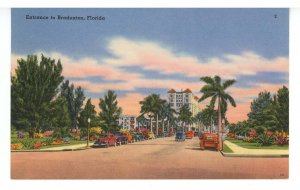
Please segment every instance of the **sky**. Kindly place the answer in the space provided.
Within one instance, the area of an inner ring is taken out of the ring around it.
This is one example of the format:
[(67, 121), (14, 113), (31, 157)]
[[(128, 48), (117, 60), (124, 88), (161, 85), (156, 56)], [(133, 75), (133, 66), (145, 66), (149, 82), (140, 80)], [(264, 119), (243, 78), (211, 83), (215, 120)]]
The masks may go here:
[[(60, 59), (64, 68), (63, 75), (74, 84), (83, 87), (86, 97), (90, 97), (98, 110), (99, 97), (103, 97), (106, 91), (110, 89), (117, 93), (119, 105), (123, 108), (123, 114), (139, 115), (140, 108), (139, 101), (151, 93), (157, 93), (166, 98), (168, 90), (172, 88), (178, 91), (188, 88), (192, 90), (195, 95), (201, 96), (200, 90), (204, 83), (200, 81), (199, 77), (219, 75), (223, 79), (236, 79), (237, 83), (227, 90), (237, 102), (237, 108), (229, 107), (227, 116), (230, 122), (235, 122), (247, 119), (247, 114), (250, 110), (250, 103), (260, 92), (266, 90), (274, 93), (284, 85), (288, 87), (289, 67), (288, 59), (289, 53), (289, 13), (288, 9), (12, 9), (12, 71), (16, 66), (17, 60), (29, 54), (43, 54), (52, 58)], [(105, 20), (64, 21), (60, 20), (33, 20), (25, 19), (27, 15), (57, 17), (57, 15), (68, 16), (103, 16)], [(199, 107), (204, 108), (207, 102), (202, 102)]]

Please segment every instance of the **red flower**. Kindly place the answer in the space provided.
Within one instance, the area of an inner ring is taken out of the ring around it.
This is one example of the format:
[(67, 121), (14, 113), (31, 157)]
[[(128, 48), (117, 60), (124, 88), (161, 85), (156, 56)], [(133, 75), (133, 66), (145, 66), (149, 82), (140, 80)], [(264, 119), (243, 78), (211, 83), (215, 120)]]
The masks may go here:
[(266, 131), (265, 134), (269, 136), (273, 135), (273, 132), (271, 131)]
[(250, 130), (249, 133), (250, 136), (256, 136), (257, 135), (256, 130)]

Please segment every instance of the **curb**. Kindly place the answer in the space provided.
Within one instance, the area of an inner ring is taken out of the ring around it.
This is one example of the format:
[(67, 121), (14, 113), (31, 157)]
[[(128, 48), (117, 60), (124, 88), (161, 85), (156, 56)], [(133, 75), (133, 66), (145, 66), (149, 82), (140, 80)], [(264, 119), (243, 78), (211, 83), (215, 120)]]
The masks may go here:
[(276, 158), (289, 157), (289, 155), (283, 154), (246, 154), (230, 153), (226, 153), (222, 151), (220, 151), (223, 156), (226, 157), (249, 157), (249, 158), (253, 157), (258, 158), (256, 157), (269, 158)]
[(69, 148), (58, 150), (39, 150), (41, 149), (35, 150), (11, 150), (11, 152), (55, 152), (70, 151), (79, 151), (89, 149), (92, 147), (81, 147), (83, 148), (79, 148), (73, 149)]

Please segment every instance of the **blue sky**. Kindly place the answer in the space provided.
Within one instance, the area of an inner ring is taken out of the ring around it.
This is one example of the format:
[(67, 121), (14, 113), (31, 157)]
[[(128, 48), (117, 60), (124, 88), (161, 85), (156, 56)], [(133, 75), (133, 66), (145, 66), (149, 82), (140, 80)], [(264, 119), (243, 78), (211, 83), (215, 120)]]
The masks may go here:
[[(83, 87), (87, 96), (94, 98), (101, 97), (108, 88), (116, 91), (120, 98), (120, 102), (126, 101), (137, 107), (132, 101), (141, 98), (150, 93), (159, 93), (164, 96), (167, 89), (171, 88), (180, 89), (191, 88), (197, 95), (203, 83), (199, 82), (199, 77), (206, 75), (212, 76), (218, 73), (223, 78), (235, 78), (238, 82), (232, 90), (241, 104), (250, 102), (253, 97), (261, 90), (273, 91), (283, 85), (288, 85), (289, 25), (289, 9), (283, 9), (12, 9), (12, 65), (16, 64), (16, 59), (29, 54), (41, 53), (62, 60), (64, 68), (64, 76), (72, 82)], [(105, 16), (105, 21), (86, 21), (26, 20), (25, 15), (44, 16), (68, 15), (73, 16)], [(137, 111), (124, 109), (131, 114)], [(125, 102), (123, 106), (129, 106)]]

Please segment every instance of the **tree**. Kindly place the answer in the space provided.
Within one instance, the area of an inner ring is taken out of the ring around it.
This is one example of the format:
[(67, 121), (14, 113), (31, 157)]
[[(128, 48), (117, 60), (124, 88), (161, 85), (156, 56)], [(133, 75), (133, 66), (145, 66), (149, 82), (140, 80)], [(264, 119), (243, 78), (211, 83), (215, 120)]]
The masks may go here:
[(210, 133), (212, 133), (213, 125), (218, 122), (218, 112), (209, 106), (208, 106), (196, 115), (197, 120), (201, 120), (200, 121), (205, 127), (206, 125), (206, 129), (209, 125), (209, 129)]
[(73, 128), (77, 128), (77, 122), (78, 116), (80, 112), (82, 109), (83, 103), (85, 99), (84, 93), (81, 87), (76, 87), (78, 88), (74, 89), (75, 88), (73, 84), (69, 84), (69, 81), (67, 80), (62, 84), (61, 89), (61, 94), (66, 98), (68, 106), (70, 121), (71, 119), (71, 127)]
[(150, 123), (151, 133), (152, 131), (152, 120), (151, 116), (155, 115), (154, 116), (156, 117), (156, 135), (158, 135), (158, 122), (159, 114), (161, 110), (163, 105), (166, 101), (161, 99), (159, 95), (157, 94), (152, 94), (150, 95), (143, 99), (145, 100), (139, 102), (141, 106), (141, 110), (140, 112), (141, 114), (145, 114), (148, 113), (150, 117)]
[(100, 98), (99, 106), (101, 110), (99, 114), (100, 119), (102, 123), (102, 126), (101, 126), (105, 132), (111, 132), (119, 130), (118, 120), (122, 112), (122, 111), (121, 107), (118, 107), (117, 95), (112, 90), (108, 90), (107, 94), (103, 97), (105, 98)]
[(89, 98), (86, 103), (84, 108), (80, 113), (79, 120), (78, 118), (79, 124), (80, 127), (81, 125), (81, 128), (87, 129), (89, 124), (88, 122), (88, 118), (92, 119), (91, 120), (90, 127), (95, 127), (99, 125), (99, 121), (96, 114), (95, 107), (91, 102), (91, 98)]
[(281, 130), (287, 132), (289, 131), (289, 91), (287, 87), (284, 86), (278, 90), (277, 95), (277, 112), (278, 126), (278, 130)]
[(165, 103), (164, 106), (164, 110), (167, 121), (167, 130), (169, 133), (170, 129), (170, 125), (173, 126), (174, 126), (176, 122), (176, 118), (175, 117), (176, 111), (172, 108), (170, 103)]
[(68, 133), (71, 123), (69, 116), (67, 101), (66, 101), (65, 97), (61, 96), (59, 96), (55, 101), (51, 102), (50, 107), (50, 109), (48, 113), (51, 117), (50, 116), (49, 120), (45, 120), (44, 123), (46, 123), (51, 126), (49, 129), (54, 130), (55, 134), (59, 134), (56, 136), (61, 138), (65, 135), (69, 135), (66, 133)]
[(186, 124), (190, 124), (192, 121), (192, 113), (189, 108), (189, 105), (187, 104), (185, 104), (180, 108), (179, 113), (178, 119), (181, 121), (182, 125), (182, 128), (184, 132), (185, 130)]
[(222, 109), (225, 115), (227, 108), (227, 101), (229, 101), (232, 106), (236, 108), (236, 104), (233, 98), (227, 93), (224, 91), (229, 87), (231, 86), (237, 81), (233, 80), (226, 80), (225, 82), (221, 83), (221, 79), (219, 76), (215, 76), (214, 78), (207, 76), (206, 77), (202, 77), (199, 79), (203, 81), (207, 84), (201, 88), (200, 92), (204, 93), (203, 94), (199, 101), (200, 102), (206, 99), (211, 97), (210, 103), (210, 107), (214, 108), (216, 101), (218, 102), (218, 124), (219, 142), (221, 146), (220, 149), (222, 150), (223, 146), (222, 145)]
[(255, 129), (258, 134), (260, 134), (267, 130), (274, 131), (275, 131), (278, 125), (278, 122), (276, 110), (276, 105), (271, 96), (270, 92), (265, 91), (259, 93), (258, 98), (254, 99), (251, 103), (250, 108), (250, 113), (248, 113), (248, 117), (249, 117), (248, 121), (251, 128)]
[(11, 81), (11, 124), (18, 129), (26, 130), (31, 138), (34, 138), (34, 133), (41, 129), (41, 123), (50, 116), (46, 114), (50, 106), (51, 101), (53, 101), (57, 95), (59, 90), (59, 86), (63, 80), (62, 71), (62, 66), (60, 60), (56, 61), (53, 59), (44, 57), (42, 54), (39, 62), (36, 55), (28, 55), (26, 60), (24, 59), (18, 59), (18, 65), (15, 71), (15, 76), (12, 76)]

